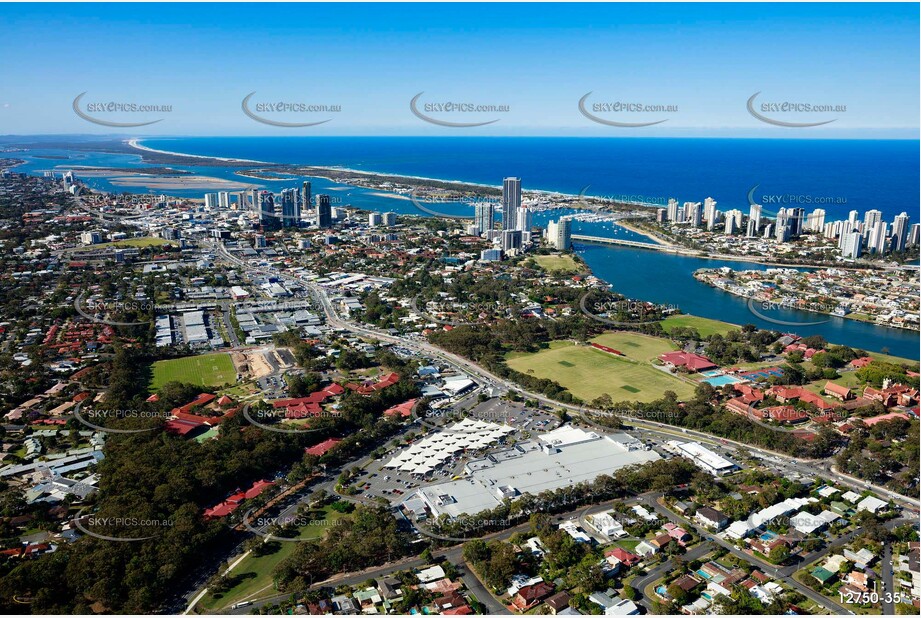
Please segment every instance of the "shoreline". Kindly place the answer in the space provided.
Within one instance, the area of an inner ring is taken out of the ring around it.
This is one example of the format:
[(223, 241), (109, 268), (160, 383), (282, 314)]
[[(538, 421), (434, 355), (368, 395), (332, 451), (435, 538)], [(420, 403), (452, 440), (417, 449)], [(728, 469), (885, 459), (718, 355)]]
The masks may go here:
[[(859, 318), (856, 313), (849, 313), (841, 315), (826, 311), (822, 311), (810, 308), (790, 307), (785, 307), (790, 310), (843, 319), (890, 329), (897, 331), (905, 331), (917, 333), (921, 332), (921, 329), (912, 327), (900, 326), (884, 323), (880, 323), (873, 320)], [(783, 308), (782, 301), (776, 301), (772, 299), (756, 299), (739, 293), (731, 289), (717, 284), (698, 274), (702, 271), (698, 271), (693, 274), (695, 280), (714, 289), (720, 290), (733, 296), (747, 301), (766, 302), (773, 304), (779, 305)]]
[[(447, 180), (427, 177), (358, 170), (344, 167), (276, 163), (234, 158), (197, 155), (154, 149), (141, 145), (142, 138), (132, 138), (123, 142), (130, 147), (142, 151), (182, 158), (213, 160), (228, 163), (238, 163), (277, 166), (304, 171), (309, 170), (344, 173), (371, 178), (448, 184), (477, 190), (488, 189), (494, 192), (501, 191), (501, 186), (455, 180)], [(851, 270), (871, 270), (885, 267), (869, 265), (865, 268), (858, 268), (835, 264), (793, 263), (764, 260), (756, 256), (740, 256), (732, 254), (704, 254), (700, 251), (668, 243), (636, 228), (618, 221), (617, 225), (648, 238), (659, 246), (651, 249), (694, 258), (744, 262), (769, 266), (816, 269), (831, 268)], [(661, 207), (653, 204), (648, 205), (611, 202), (581, 193), (575, 194), (546, 190), (529, 190), (521, 192), (523, 196), (543, 196), (574, 200), (594, 200), (599, 201), (598, 210), (603, 210), (605, 206), (618, 205), (622, 207), (648, 209)], [(352, 187), (377, 191), (383, 191), (379, 188), (352, 184), (332, 176), (304, 173), (303, 176), (318, 178)], [(573, 208), (578, 210), (578, 206), (561, 206), (557, 208)], [(251, 176), (236, 171), (236, 175)], [(587, 212), (592, 212), (592, 208), (582, 208)], [(910, 266), (903, 266), (899, 268), (913, 268)], [(395, 196), (400, 193), (391, 191)]]
[[(213, 160), (225, 162), (277, 166), (302, 170), (319, 170), (325, 172), (335, 172), (384, 179), (391, 178), (409, 181), (450, 184), (482, 190), (501, 191), (502, 186), (455, 179), (446, 179), (397, 173), (377, 172), (339, 166), (332, 166), (282, 163), (225, 157), (198, 155), (155, 149), (142, 145), (140, 137), (123, 141), (127, 145), (135, 149), (156, 154), (197, 159)], [(522, 195), (530, 195), (576, 199), (621, 205), (632, 208), (653, 208), (661, 206), (653, 204), (609, 202), (602, 198), (581, 193), (569, 193), (545, 189), (531, 189), (522, 191)], [(302, 174), (344, 184), (341, 180), (330, 176)]]
[(213, 160), (231, 163), (238, 163), (266, 165), (275, 165), (271, 163), (253, 160), (241, 159), (224, 157), (206, 156), (160, 150), (148, 147), (141, 144), (141, 138), (132, 138), (124, 141), (127, 146), (139, 150), (156, 154), (197, 159)]

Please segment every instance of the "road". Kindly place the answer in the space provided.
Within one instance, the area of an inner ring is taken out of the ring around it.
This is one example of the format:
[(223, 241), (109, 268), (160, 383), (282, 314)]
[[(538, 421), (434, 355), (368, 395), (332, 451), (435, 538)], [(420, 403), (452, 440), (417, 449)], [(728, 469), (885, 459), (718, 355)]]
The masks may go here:
[[(216, 243), (216, 251), (222, 258), (248, 271), (277, 276), (283, 280), (306, 287), (321, 306), (330, 326), (347, 330), (356, 334), (395, 344), (437, 359), (461, 372), (471, 375), (483, 386), (503, 391), (517, 391), (527, 398), (536, 400), (546, 405), (565, 409), (583, 418), (586, 414), (605, 415), (603, 411), (559, 402), (523, 389), (518, 385), (500, 378), (472, 361), (441, 349), (423, 340), (412, 340), (382, 332), (341, 318), (323, 288), (313, 283), (273, 269), (258, 269), (229, 254), (221, 243)], [(868, 488), (910, 509), (921, 507), (921, 501), (916, 500), (839, 473), (826, 461), (807, 460), (692, 430), (683, 429), (649, 420), (625, 417), (624, 421), (654, 434), (671, 438), (675, 437), (690, 438), (712, 444), (731, 445), (779, 462), (806, 476), (823, 475), (846, 487), (862, 491)], [(770, 571), (805, 596), (836, 613), (851, 613), (847, 609), (795, 580), (792, 576), (797, 567), (793, 566), (780, 569), (758, 560), (718, 537), (708, 537), (737, 557)], [(709, 533), (691, 522), (679, 517), (652, 499), (649, 504), (673, 522), (691, 526), (707, 539)], [(826, 547), (815, 559), (831, 549)]]
[[(647, 613), (653, 613), (653, 600), (645, 595), (645, 591), (646, 587), (660, 579), (671, 573), (676, 566), (674, 560), (670, 558), (653, 569), (646, 575), (636, 579), (631, 582), (631, 586), (637, 590), (638, 597), (636, 602), (646, 608)], [(713, 547), (710, 542), (704, 541), (681, 556), (682, 561), (688, 562), (699, 559), (713, 550)]]

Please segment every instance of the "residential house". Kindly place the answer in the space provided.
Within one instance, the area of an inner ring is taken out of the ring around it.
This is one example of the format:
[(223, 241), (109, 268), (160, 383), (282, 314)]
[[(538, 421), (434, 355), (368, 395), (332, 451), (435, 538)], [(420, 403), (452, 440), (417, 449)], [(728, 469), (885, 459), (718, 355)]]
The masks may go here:
[(569, 607), (569, 604), (571, 597), (568, 592), (562, 591), (551, 596), (545, 600), (545, 603), (548, 607), (553, 615), (556, 615), (563, 610)]
[(521, 588), (513, 598), (511, 604), (518, 610), (524, 612), (536, 606), (553, 593), (554, 587), (551, 583), (541, 582)]
[(728, 517), (724, 514), (717, 510), (709, 507), (704, 506), (699, 508), (695, 515), (695, 519), (706, 527), (719, 531), (728, 525), (729, 521)]

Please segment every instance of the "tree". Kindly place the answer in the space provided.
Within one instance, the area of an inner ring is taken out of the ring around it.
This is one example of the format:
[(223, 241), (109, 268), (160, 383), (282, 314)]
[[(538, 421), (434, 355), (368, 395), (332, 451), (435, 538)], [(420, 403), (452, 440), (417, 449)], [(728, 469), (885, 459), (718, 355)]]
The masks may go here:
[(677, 605), (685, 605), (688, 599), (688, 593), (682, 588), (673, 582), (666, 589), (667, 593)]
[(783, 564), (789, 559), (790, 553), (789, 547), (784, 543), (780, 543), (770, 550), (768, 557), (769, 561), (774, 564)]

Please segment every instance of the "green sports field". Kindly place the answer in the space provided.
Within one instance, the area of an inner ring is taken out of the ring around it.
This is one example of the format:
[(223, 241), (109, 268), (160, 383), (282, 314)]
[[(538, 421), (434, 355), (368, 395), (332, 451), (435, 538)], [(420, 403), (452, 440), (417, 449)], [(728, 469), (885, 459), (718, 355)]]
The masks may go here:
[(668, 333), (672, 328), (681, 326), (695, 328), (700, 333), (701, 337), (706, 337), (713, 334), (719, 334), (724, 335), (730, 331), (735, 330), (740, 330), (740, 327), (732, 324), (716, 320), (689, 315), (677, 315), (666, 318), (662, 323), (663, 329)]
[(535, 255), (533, 258), (539, 267), (549, 272), (579, 272), (585, 270), (571, 255)]
[(175, 241), (172, 241), (156, 237), (144, 237), (140, 238), (134, 238), (98, 244), (89, 246), (88, 248), (95, 249), (111, 246), (118, 247), (134, 247), (138, 248), (155, 247), (170, 245), (176, 245)]
[(621, 352), (631, 359), (648, 362), (662, 354), (676, 350), (679, 347), (667, 339), (642, 335), (637, 333), (619, 332), (607, 332), (591, 340), (591, 341), (598, 344), (608, 346)]
[[(512, 354), (507, 357), (507, 364), (513, 369), (536, 377), (554, 380), (587, 403), (606, 392), (614, 401), (631, 401), (650, 402), (660, 398), (666, 390), (674, 391), (680, 399), (689, 399), (695, 390), (693, 385), (653, 367), (645, 360), (639, 359), (650, 354), (654, 345), (643, 336), (611, 332), (609, 338), (604, 335), (594, 341), (621, 351), (638, 359), (621, 358), (588, 346), (578, 346), (570, 342), (552, 342), (548, 348), (532, 354)], [(629, 339), (615, 339), (613, 335), (622, 336)], [(665, 341), (667, 347), (664, 351), (672, 349)], [(637, 347), (628, 345), (632, 341)]]
[(168, 382), (175, 381), (205, 386), (220, 386), (226, 383), (234, 384), (236, 380), (236, 372), (230, 355), (226, 353), (216, 353), (154, 362), (151, 368), (152, 377), (149, 387), (149, 391), (156, 391)]

